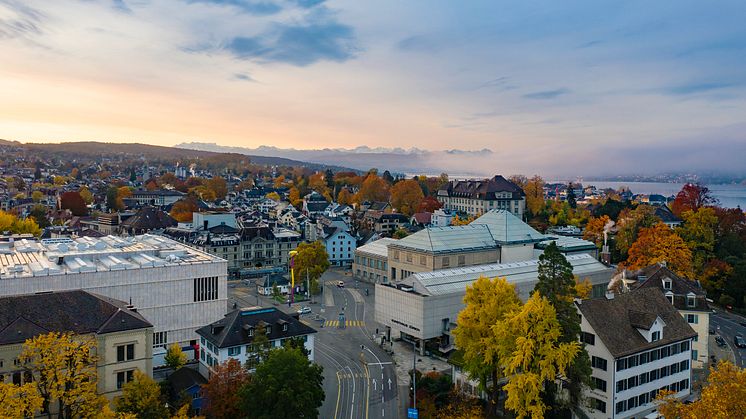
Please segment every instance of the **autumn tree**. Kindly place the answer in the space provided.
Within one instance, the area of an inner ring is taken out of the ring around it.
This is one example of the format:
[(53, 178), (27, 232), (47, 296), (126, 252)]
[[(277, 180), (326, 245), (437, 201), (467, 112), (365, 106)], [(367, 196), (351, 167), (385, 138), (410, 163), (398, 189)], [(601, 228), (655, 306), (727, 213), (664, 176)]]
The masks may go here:
[(389, 184), (372, 172), (364, 180), (354, 200), (359, 203), (369, 201), (388, 202), (390, 195)]
[(633, 210), (626, 209), (622, 210), (617, 221), (617, 232), (615, 236), (615, 246), (620, 253), (622, 258), (626, 258), (632, 244), (637, 240), (639, 232), (643, 228), (648, 228), (653, 226), (661, 221), (655, 214), (654, 208), (649, 205), (640, 205)]
[(421, 187), (417, 181), (410, 179), (397, 182), (391, 189), (391, 204), (400, 213), (410, 216), (417, 210), (424, 197)]
[(60, 199), (60, 205), (61, 209), (66, 209), (70, 210), (73, 215), (78, 216), (83, 216), (88, 213), (88, 209), (84, 200), (79, 192), (70, 191), (63, 193)]
[(173, 343), (168, 349), (164, 359), (167, 366), (172, 369), (177, 370), (184, 366), (187, 362), (187, 358), (181, 348), (177, 343)]
[(301, 197), (300, 196), (300, 192), (298, 188), (294, 186), (288, 191), (288, 198), (291, 204), (292, 205), (297, 208), (300, 209), (301, 206), (303, 201)]
[(79, 193), (83, 199), (87, 206), (94, 202), (94, 196), (86, 186), (84, 186), (79, 189)]
[(207, 190), (212, 192), (214, 196), (213, 200), (221, 200), (225, 198), (228, 192), (227, 188), (227, 184), (226, 180), (222, 177), (217, 176), (206, 180), (202, 183)]
[(517, 174), (509, 176), (508, 180), (515, 184), (523, 190), (526, 186), (529, 180), (525, 175), (520, 174)]
[(47, 208), (40, 204), (38, 204), (33, 207), (29, 214), (29, 218), (32, 218), (34, 222), (38, 225), (38, 228), (43, 229), (49, 226), (50, 224), (49, 220), (47, 216)]
[(506, 314), (518, 309), (521, 303), (516, 293), (515, 286), (503, 278), (489, 279), (481, 276), (473, 283), (467, 287), (464, 299), (465, 307), (458, 315), (457, 326), (453, 331), (456, 346), (463, 352), (464, 365), (463, 369), (468, 373), (469, 377), (479, 382), (479, 387), (488, 394), (488, 407), (490, 415), (495, 416), (500, 387), (498, 383), (500, 378), (504, 377), (498, 352), (499, 348), (495, 345), (494, 332), (493, 326), (501, 322)]
[(296, 284), (307, 279), (312, 283), (317, 283), (325, 271), (329, 268), (330, 264), (328, 260), (328, 255), (325, 246), (319, 241), (311, 243), (302, 243), (297, 247), (293, 262), (293, 270), (296, 280)]
[(34, 383), (40, 395), (51, 403), (57, 402), (60, 419), (70, 419), (80, 417), (92, 417), (108, 403), (104, 396), (97, 395), (95, 340), (89, 337), (77, 336), (67, 333), (51, 332), (47, 334), (37, 336), (25, 342), (18, 360), (33, 372), (35, 377)]
[(583, 232), (582, 238), (586, 240), (594, 242), (599, 248), (603, 245), (604, 241), (604, 231), (607, 225), (611, 220), (607, 215), (603, 215), (597, 218), (593, 217), (590, 218)]
[(727, 361), (720, 360), (716, 366), (710, 368), (710, 373), (707, 379), (707, 384), (702, 389), (699, 400), (686, 404), (674, 397), (672, 392), (668, 391), (660, 392), (657, 398), (659, 413), (666, 418), (692, 419), (707, 418), (746, 418), (746, 370), (738, 367)]
[(37, 190), (34, 190), (31, 195), (33, 202), (37, 203), (41, 201), (44, 197), (44, 195), (41, 191)]
[(449, 398), (448, 404), (439, 410), (434, 419), (481, 419), (485, 417), (483, 409), (479, 400), (477, 399), (468, 397), (459, 389), (452, 389)]
[(281, 199), (280, 195), (276, 192), (271, 192), (265, 195), (266, 199), (267, 198), (278, 202), (282, 200)]
[(146, 374), (138, 370), (134, 370), (134, 379), (126, 383), (122, 388), (122, 395), (115, 398), (114, 403), (117, 412), (134, 414), (138, 419), (159, 419), (168, 417), (168, 410), (165, 405), (165, 400), (161, 392), (160, 385), (154, 380)]
[(241, 417), (239, 390), (248, 383), (250, 378), (248, 372), (243, 367), (240, 362), (233, 358), (228, 358), (227, 360), (213, 367), (213, 371), (207, 383), (202, 386), (207, 403), (205, 412), (209, 417), (217, 419), (229, 419)]
[(241, 191), (248, 190), (252, 189), (255, 185), (254, 180), (250, 177), (243, 180), (236, 185), (235, 188), (236, 191)]
[(284, 347), (270, 351), (267, 359), (258, 366), (250, 381), (239, 390), (243, 417), (251, 419), (298, 418), (315, 418), (319, 416), (319, 410), (325, 398), (323, 386), (323, 368), (319, 365), (312, 362), (297, 349)]
[(541, 398), (542, 384), (553, 381), (560, 375), (564, 375), (581, 349), (578, 341), (561, 342), (562, 328), (552, 304), (538, 293), (533, 293), (525, 305), (507, 315), (506, 318), (491, 327), (495, 337), (496, 353), (508, 381), (504, 388), (507, 393), (505, 407), (515, 412), (518, 418), (543, 418), (548, 407)]
[(638, 238), (630, 248), (628, 258), (621, 266), (627, 269), (634, 270), (640, 269), (656, 263), (665, 262), (668, 268), (677, 274), (687, 278), (693, 278), (692, 253), (682, 238), (664, 223), (660, 222), (652, 227), (640, 229)]
[(197, 212), (198, 208), (196, 200), (192, 197), (187, 197), (178, 201), (173, 204), (170, 213), (171, 217), (172, 217), (179, 222), (191, 222), (193, 217), (193, 212)]
[(451, 225), (457, 226), (470, 224), (476, 218), (473, 216), (468, 216), (463, 218), (458, 216), (454, 216), (451, 222)]
[(696, 211), (698, 209), (705, 206), (716, 205), (717, 201), (711, 194), (708, 188), (698, 184), (686, 183), (678, 193), (671, 205), (671, 209), (674, 214), (681, 217), (685, 211), (690, 210)]
[(0, 382), (0, 417), (11, 419), (25, 419), (30, 417), (34, 417), (37, 411), (41, 410), (43, 403), (43, 398), (39, 393), (34, 382), (17, 385), (9, 383)]
[(41, 235), (41, 229), (33, 217), (29, 217), (24, 219), (20, 219), (14, 215), (0, 210), (0, 231), (8, 231), (14, 234), (31, 234), (37, 236)]
[(545, 206), (544, 195), (544, 189), (543, 189), (545, 182), (539, 175), (535, 175), (528, 181), (523, 189), (526, 196), (526, 208), (533, 216), (537, 216)]
[(701, 207), (695, 210), (688, 210), (683, 212), (682, 217), (685, 223), (676, 231), (686, 243), (692, 253), (693, 261), (693, 265), (696, 273), (701, 274), (703, 271), (707, 262), (714, 257), (715, 245), (715, 230), (718, 224), (718, 219), (713, 208), (707, 207)]
[(442, 208), (442, 203), (432, 196), (428, 196), (423, 198), (418, 207), (416, 212), (427, 212), (432, 213), (441, 208)]
[[(546, 248), (539, 258), (538, 269), (538, 280), (534, 289), (534, 293), (546, 298), (555, 309), (557, 322), (560, 326), (559, 342), (564, 343), (577, 342), (581, 331), (580, 323), (574, 303), (574, 298), (578, 297), (577, 291), (578, 289), (572, 266), (561, 252), (553, 240)], [(567, 370), (567, 375), (569, 395), (569, 406), (579, 405), (582, 398), (583, 385), (590, 384), (591, 367), (589, 358), (585, 350), (581, 350)], [(556, 402), (558, 390), (552, 379), (544, 385), (545, 397), (548, 403)]]
[(118, 211), (124, 209), (123, 204), (120, 208), (120, 202), (118, 202), (118, 188), (114, 186), (110, 186), (107, 190), (106, 195), (106, 207), (111, 211)]
[(347, 187), (343, 187), (340, 191), (337, 196), (337, 203), (341, 204), (342, 205), (351, 205), (353, 202), (354, 197)]

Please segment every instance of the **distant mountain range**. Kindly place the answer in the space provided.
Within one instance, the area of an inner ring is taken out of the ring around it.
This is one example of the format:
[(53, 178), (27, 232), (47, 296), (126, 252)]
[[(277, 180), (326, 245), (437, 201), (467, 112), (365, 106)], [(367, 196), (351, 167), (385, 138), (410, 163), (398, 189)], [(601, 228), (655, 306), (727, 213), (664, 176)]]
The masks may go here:
[(219, 152), (238, 153), (255, 156), (273, 156), (305, 161), (325, 165), (339, 165), (365, 171), (371, 168), (406, 174), (439, 174), (443, 172), (459, 176), (492, 176), (495, 155), (490, 149), (470, 151), (456, 149), (452, 150), (431, 151), (414, 148), (407, 149), (399, 148), (373, 148), (362, 146), (351, 149), (330, 148), (320, 149), (285, 149), (269, 146), (250, 148), (222, 146), (214, 143), (190, 142), (178, 144), (174, 147), (186, 149)]

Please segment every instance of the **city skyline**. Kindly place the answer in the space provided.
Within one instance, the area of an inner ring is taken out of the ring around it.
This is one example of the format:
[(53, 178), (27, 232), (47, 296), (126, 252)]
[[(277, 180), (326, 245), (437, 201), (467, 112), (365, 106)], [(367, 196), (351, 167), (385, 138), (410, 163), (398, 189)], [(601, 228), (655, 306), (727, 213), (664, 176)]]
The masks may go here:
[(743, 112), (746, 76), (742, 71), (746, 32), (740, 20), (746, 7), (738, 2), (721, 3), (717, 8), (693, 2), (598, 4), (593, 2), (543, 3), (472, 2), (467, 4), (407, 2), (350, 3), (314, 0), (256, 1), (226, 0), (178, 1), (42, 2), (0, 1), (0, 52), (5, 60), (0, 72), (0, 138), (31, 142), (87, 141), (138, 142), (165, 145), (194, 141), (253, 148), (264, 145), (286, 148), (414, 147), (432, 150), (458, 149), (495, 151), (486, 161), (469, 161), (470, 165), (505, 163), (505, 171), (530, 173), (551, 166), (560, 174), (582, 165), (589, 171), (633, 172), (650, 168), (740, 170), (746, 149)]

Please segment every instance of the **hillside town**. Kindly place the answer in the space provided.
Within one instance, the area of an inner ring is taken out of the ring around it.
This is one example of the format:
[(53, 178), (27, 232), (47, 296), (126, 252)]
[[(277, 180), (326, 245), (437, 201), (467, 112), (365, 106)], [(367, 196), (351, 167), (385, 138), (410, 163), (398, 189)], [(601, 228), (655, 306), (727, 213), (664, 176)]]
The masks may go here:
[[(93, 411), (108, 417), (251, 417), (531, 417), (634, 418), (675, 417), (689, 407), (709, 403), (724, 376), (743, 376), (746, 323), (746, 216), (740, 208), (721, 208), (704, 185), (688, 184), (675, 196), (646, 195), (573, 183), (549, 183), (538, 177), (496, 175), (485, 179), (455, 179), (447, 175), (407, 177), (397, 173), (252, 163), (246, 156), (204, 154), (173, 160), (130, 152), (107, 157), (84, 153), (71, 160), (53, 150), (29, 150), (12, 143), (0, 145), (0, 371), (4, 417), (90, 417)], [(66, 376), (50, 381), (54, 362), (71, 362)]]

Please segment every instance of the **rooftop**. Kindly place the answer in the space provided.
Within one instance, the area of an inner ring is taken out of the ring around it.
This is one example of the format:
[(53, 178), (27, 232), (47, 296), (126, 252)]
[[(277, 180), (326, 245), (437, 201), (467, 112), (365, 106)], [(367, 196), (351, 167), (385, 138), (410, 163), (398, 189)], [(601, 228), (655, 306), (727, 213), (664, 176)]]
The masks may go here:
[(547, 237), (540, 233), (524, 222), (510, 211), (493, 209), (487, 212), (472, 222), (470, 225), (484, 225), (488, 226), (491, 233), (496, 242), (502, 244), (537, 242), (544, 240)]
[(223, 259), (195, 249), (165, 237), (146, 234), (141, 236), (128, 237), (106, 236), (101, 238), (81, 237), (73, 240), (68, 238), (42, 239), (40, 242), (26, 239), (0, 243), (0, 279), (47, 276), (77, 273), (123, 270), (219, 262)]
[[(271, 329), (267, 335), (270, 341), (282, 338), (287, 338), (317, 333), (314, 329), (306, 325), (295, 318), (275, 308), (255, 308), (239, 309), (226, 314), (224, 318), (211, 324), (197, 329), (197, 333), (218, 347), (223, 348), (248, 344), (253, 341), (253, 334), (260, 324)], [(287, 326), (287, 330), (283, 330), (283, 326)]]
[(594, 242), (575, 237), (567, 236), (558, 236), (547, 237), (548, 239), (537, 244), (537, 248), (543, 249), (554, 241), (561, 252), (584, 250), (596, 250), (597, 248)]
[(381, 238), (365, 245), (357, 248), (357, 252), (360, 252), (370, 254), (381, 257), (386, 258), (388, 254), (388, 245), (398, 240), (391, 238)]
[(392, 244), (396, 247), (407, 248), (435, 253), (492, 249), (497, 247), (488, 227), (484, 225), (476, 225), (472, 224), (464, 226), (430, 227), (424, 229), (399, 240)]

